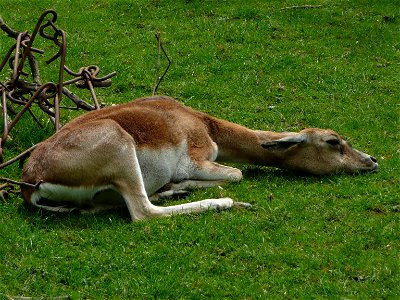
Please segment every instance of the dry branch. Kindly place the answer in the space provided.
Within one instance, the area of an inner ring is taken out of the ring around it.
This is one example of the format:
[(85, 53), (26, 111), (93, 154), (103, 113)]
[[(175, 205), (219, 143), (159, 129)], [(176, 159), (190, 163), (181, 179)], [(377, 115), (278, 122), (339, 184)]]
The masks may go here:
[[(101, 70), (96, 66), (83, 67), (77, 74), (65, 66), (66, 52), (66, 33), (56, 26), (57, 14), (54, 10), (47, 10), (40, 16), (32, 33), (15, 31), (0, 18), (0, 29), (10, 37), (16, 40), (15, 44), (11, 47), (0, 64), (0, 73), (8, 63), (12, 71), (11, 78), (5, 82), (0, 82), (1, 105), (3, 112), (3, 132), (0, 136), (0, 163), (3, 159), (3, 147), (9, 135), (10, 130), (14, 127), (22, 115), (27, 111), (32, 117), (34, 121), (40, 124), (31, 107), (36, 104), (51, 120), (56, 130), (60, 129), (60, 108), (66, 108), (60, 104), (63, 95), (70, 99), (76, 107), (66, 107), (70, 109), (82, 109), (86, 110), (101, 109), (93, 87), (105, 87), (111, 85), (111, 77), (116, 76), (116, 71), (102, 77), (96, 77)], [(34, 53), (43, 55), (44, 51), (32, 47), (37, 36), (52, 41), (58, 50), (46, 63), (48, 64), (59, 59), (58, 82), (49, 82), (42, 84), (39, 65)], [(89, 104), (64, 87), (71, 83), (76, 83), (77, 87), (88, 89), (92, 97), (94, 105)], [(29, 65), (32, 81), (23, 80), (22, 77), (28, 75), (23, 71), (26, 60)], [(64, 82), (64, 71), (75, 78)], [(22, 106), (18, 113), (13, 111), (10, 104)], [(10, 115), (6, 112), (10, 110), (15, 117), (10, 121)], [(0, 164), (0, 169), (10, 163)], [(17, 160), (12, 158), (12, 162)]]
[(19, 32), (12, 30), (3, 20), (1, 16), (0, 17), (0, 29), (2, 29), (8, 36), (13, 38), (16, 39), (19, 33)]
[[(155, 36), (157, 40), (158, 44), (158, 50), (156, 74), (154, 86), (152, 95), (154, 96), (161, 82), (165, 76), (172, 62), (168, 56), (164, 48), (163, 47), (160, 36), (160, 33), (156, 33)], [(161, 50), (168, 61), (168, 65), (165, 70), (163, 74), (160, 77), (159, 73), (161, 64)]]

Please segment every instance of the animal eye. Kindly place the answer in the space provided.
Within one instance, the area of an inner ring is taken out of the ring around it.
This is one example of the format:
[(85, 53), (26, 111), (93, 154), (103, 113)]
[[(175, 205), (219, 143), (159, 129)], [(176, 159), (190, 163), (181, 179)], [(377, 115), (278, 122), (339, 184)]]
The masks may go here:
[(333, 146), (335, 146), (340, 145), (340, 141), (337, 139), (330, 139), (326, 141), (327, 143)]

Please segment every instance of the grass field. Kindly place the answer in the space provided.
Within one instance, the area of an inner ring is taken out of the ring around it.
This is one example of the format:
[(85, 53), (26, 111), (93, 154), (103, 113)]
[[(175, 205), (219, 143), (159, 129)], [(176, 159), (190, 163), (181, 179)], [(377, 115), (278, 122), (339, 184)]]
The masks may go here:
[[(325, 177), (301, 176), (272, 168), (236, 165), (244, 172), (244, 181), (219, 188), (197, 191), (183, 201), (222, 196), (253, 203), (253, 210), (238, 209), (131, 223), (126, 210), (115, 210), (93, 215), (57, 214), (33, 211), (24, 206), (18, 194), (0, 204), (0, 299), (19, 296), (48, 298), (66, 296), (75, 299), (131, 298), (135, 299), (200, 299), (204, 298), (261, 299), (301, 298), (334, 299), (398, 299), (400, 295), (400, 183), (399, 168), (400, 4), (395, 0), (311, 1), (322, 7), (311, 9), (282, 8), (305, 4), (304, 1), (170, 1), (27, 1), (1, 0), (0, 15), (13, 29), (32, 31), (40, 14), (47, 8), (54, 8), (59, 16), (56, 24), (66, 31), (68, 40), (67, 65), (73, 69), (92, 64), (100, 66), (103, 74), (118, 71), (110, 88), (96, 91), (104, 104), (124, 103), (141, 96), (151, 95), (158, 50), (153, 33), (160, 32), (166, 49), (174, 63), (157, 92), (174, 97), (189, 106), (252, 128), (282, 131), (296, 131), (306, 127), (332, 128), (350, 140), (355, 147), (376, 157), (380, 164), (379, 172), (354, 176), (340, 175)], [(43, 131), (27, 117), (13, 133), (13, 141), (6, 147), (7, 159), (52, 133), (49, 123)], [(13, 42), (0, 31), (0, 56), (4, 55)], [(21, 171), (14, 165), (0, 171), (0, 175), (18, 179)], [(42, 77), (52, 81), (52, 65), (45, 70), (43, 63)], [(47, 51), (44, 58), (49, 58), (55, 51), (51, 44), (39, 45)], [(64, 122), (77, 114), (62, 113)], [(2, 71), (1, 81), (8, 77), (8, 71)]]

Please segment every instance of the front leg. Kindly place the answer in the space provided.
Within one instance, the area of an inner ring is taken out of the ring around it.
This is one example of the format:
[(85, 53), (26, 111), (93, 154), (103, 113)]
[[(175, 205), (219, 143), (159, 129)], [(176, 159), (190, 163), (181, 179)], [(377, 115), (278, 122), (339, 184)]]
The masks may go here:
[(190, 175), (188, 180), (184, 180), (176, 183), (171, 182), (162, 187), (159, 191), (151, 196), (151, 200), (155, 201), (159, 199), (170, 198), (177, 196), (188, 194), (188, 191), (201, 188), (205, 188), (217, 186), (225, 184), (227, 182), (236, 182), (241, 180), (242, 174), (239, 169), (226, 166), (213, 162), (205, 161), (196, 166), (195, 170)]
[[(229, 182), (238, 182), (242, 177), (242, 172), (238, 169), (218, 164), (218, 163), (208, 161), (204, 161), (195, 171), (192, 176), (193, 179), (186, 180), (176, 183), (168, 183), (161, 189), (150, 197), (151, 202), (156, 202), (165, 199), (182, 196), (186, 196), (190, 190), (219, 186)], [(234, 202), (234, 206), (250, 208), (251, 204), (239, 202)]]
[(164, 199), (170, 199), (176, 197), (183, 197), (188, 195), (189, 191), (202, 188), (206, 188), (218, 186), (222, 185), (226, 183), (226, 181), (218, 180), (213, 181), (197, 180), (186, 180), (176, 183), (168, 183), (156, 193), (149, 197), (150, 201), (154, 203), (154, 202), (161, 201)]
[[(239, 169), (219, 164), (215, 162), (208, 161), (204, 161), (198, 165), (198, 169), (193, 173), (193, 179), (197, 179), (200, 181), (192, 180), (183, 181), (183, 185), (198, 187), (205, 187), (216, 186), (221, 185), (227, 182), (238, 182), (243, 178), (242, 173)], [(234, 202), (233, 206), (238, 207), (249, 208), (253, 206), (249, 203), (241, 202)]]
[[(212, 181), (190, 180), (185, 180), (178, 183), (170, 183), (165, 185), (159, 192), (154, 194), (149, 197), (149, 200), (153, 203), (161, 202), (162, 200), (182, 196), (187, 196), (190, 190), (219, 186), (225, 184), (227, 181), (217, 181), (219, 180)], [(248, 203), (235, 201), (232, 205), (236, 207), (249, 208), (253, 206)]]
[(166, 191), (188, 191), (196, 189), (213, 187), (222, 185), (226, 183), (226, 181), (220, 180), (213, 180), (215, 181), (209, 180), (183, 180), (183, 181), (176, 183), (169, 183), (164, 186), (161, 191), (163, 192)]
[(217, 181), (238, 182), (243, 178), (242, 173), (239, 169), (219, 164), (215, 162), (207, 161), (202, 162), (198, 163), (196, 168), (193, 173), (190, 179), (193, 179), (209, 181)]
[(159, 190), (159, 192), (152, 196), (154, 200), (173, 197), (187, 194), (189, 190), (192, 190), (201, 188), (205, 188), (223, 185), (227, 182), (236, 182), (241, 180), (242, 174), (240, 170), (235, 168), (230, 167), (218, 164), (218, 163), (208, 161), (204, 161), (196, 167), (194, 172), (190, 175), (190, 179), (181, 181), (177, 183), (169, 183)]

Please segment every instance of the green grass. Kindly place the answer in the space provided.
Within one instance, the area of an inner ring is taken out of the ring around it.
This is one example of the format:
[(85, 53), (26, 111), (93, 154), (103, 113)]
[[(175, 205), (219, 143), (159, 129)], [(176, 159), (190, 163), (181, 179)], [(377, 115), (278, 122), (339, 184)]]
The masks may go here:
[[(224, 196), (251, 203), (255, 207), (250, 210), (239, 209), (131, 223), (127, 212), (118, 210), (94, 215), (56, 214), (30, 210), (22, 205), (21, 197), (15, 196), (0, 204), (0, 299), (9, 296), (53, 297), (66, 295), (74, 299), (127, 298), (196, 299), (203, 298), (266, 299), (296, 298), (395, 299), (400, 296), (400, 233), (399, 125), (400, 5), (393, 0), (317, 1), (323, 7), (316, 9), (280, 9), (303, 3), (297, 1), (37, 1), (2, 0), (0, 7), (3, 19), (16, 30), (32, 30), (41, 12), (48, 8), (55, 8), (60, 16), (56, 23), (68, 33), (67, 65), (75, 70), (84, 65), (99, 64), (103, 75), (115, 70), (118, 74), (110, 88), (96, 91), (105, 104), (123, 103), (152, 93), (157, 50), (154, 33), (159, 31), (173, 63), (159, 91), (195, 108), (252, 128), (278, 130), (299, 130), (305, 127), (333, 128), (350, 140), (357, 148), (377, 157), (381, 166), (378, 173), (355, 176), (338, 175), (327, 177), (300, 176), (270, 168), (238, 165), (244, 172), (244, 180), (237, 184), (195, 192), (183, 201)], [(44, 133), (27, 117), (13, 133), (13, 142), (6, 146), (7, 159), (50, 135), (52, 130), (48, 123)], [(21, 171), (15, 165), (0, 171), (1, 175), (18, 179)], [(0, 32), (0, 54), (4, 55), (12, 42)], [(53, 81), (55, 66), (43, 67), (43, 77)], [(48, 44), (42, 44), (47, 59), (56, 50)], [(63, 112), (64, 122), (76, 115)], [(8, 76), (8, 70), (0, 74), (2, 80)], [(77, 91), (88, 99), (89, 93)]]

